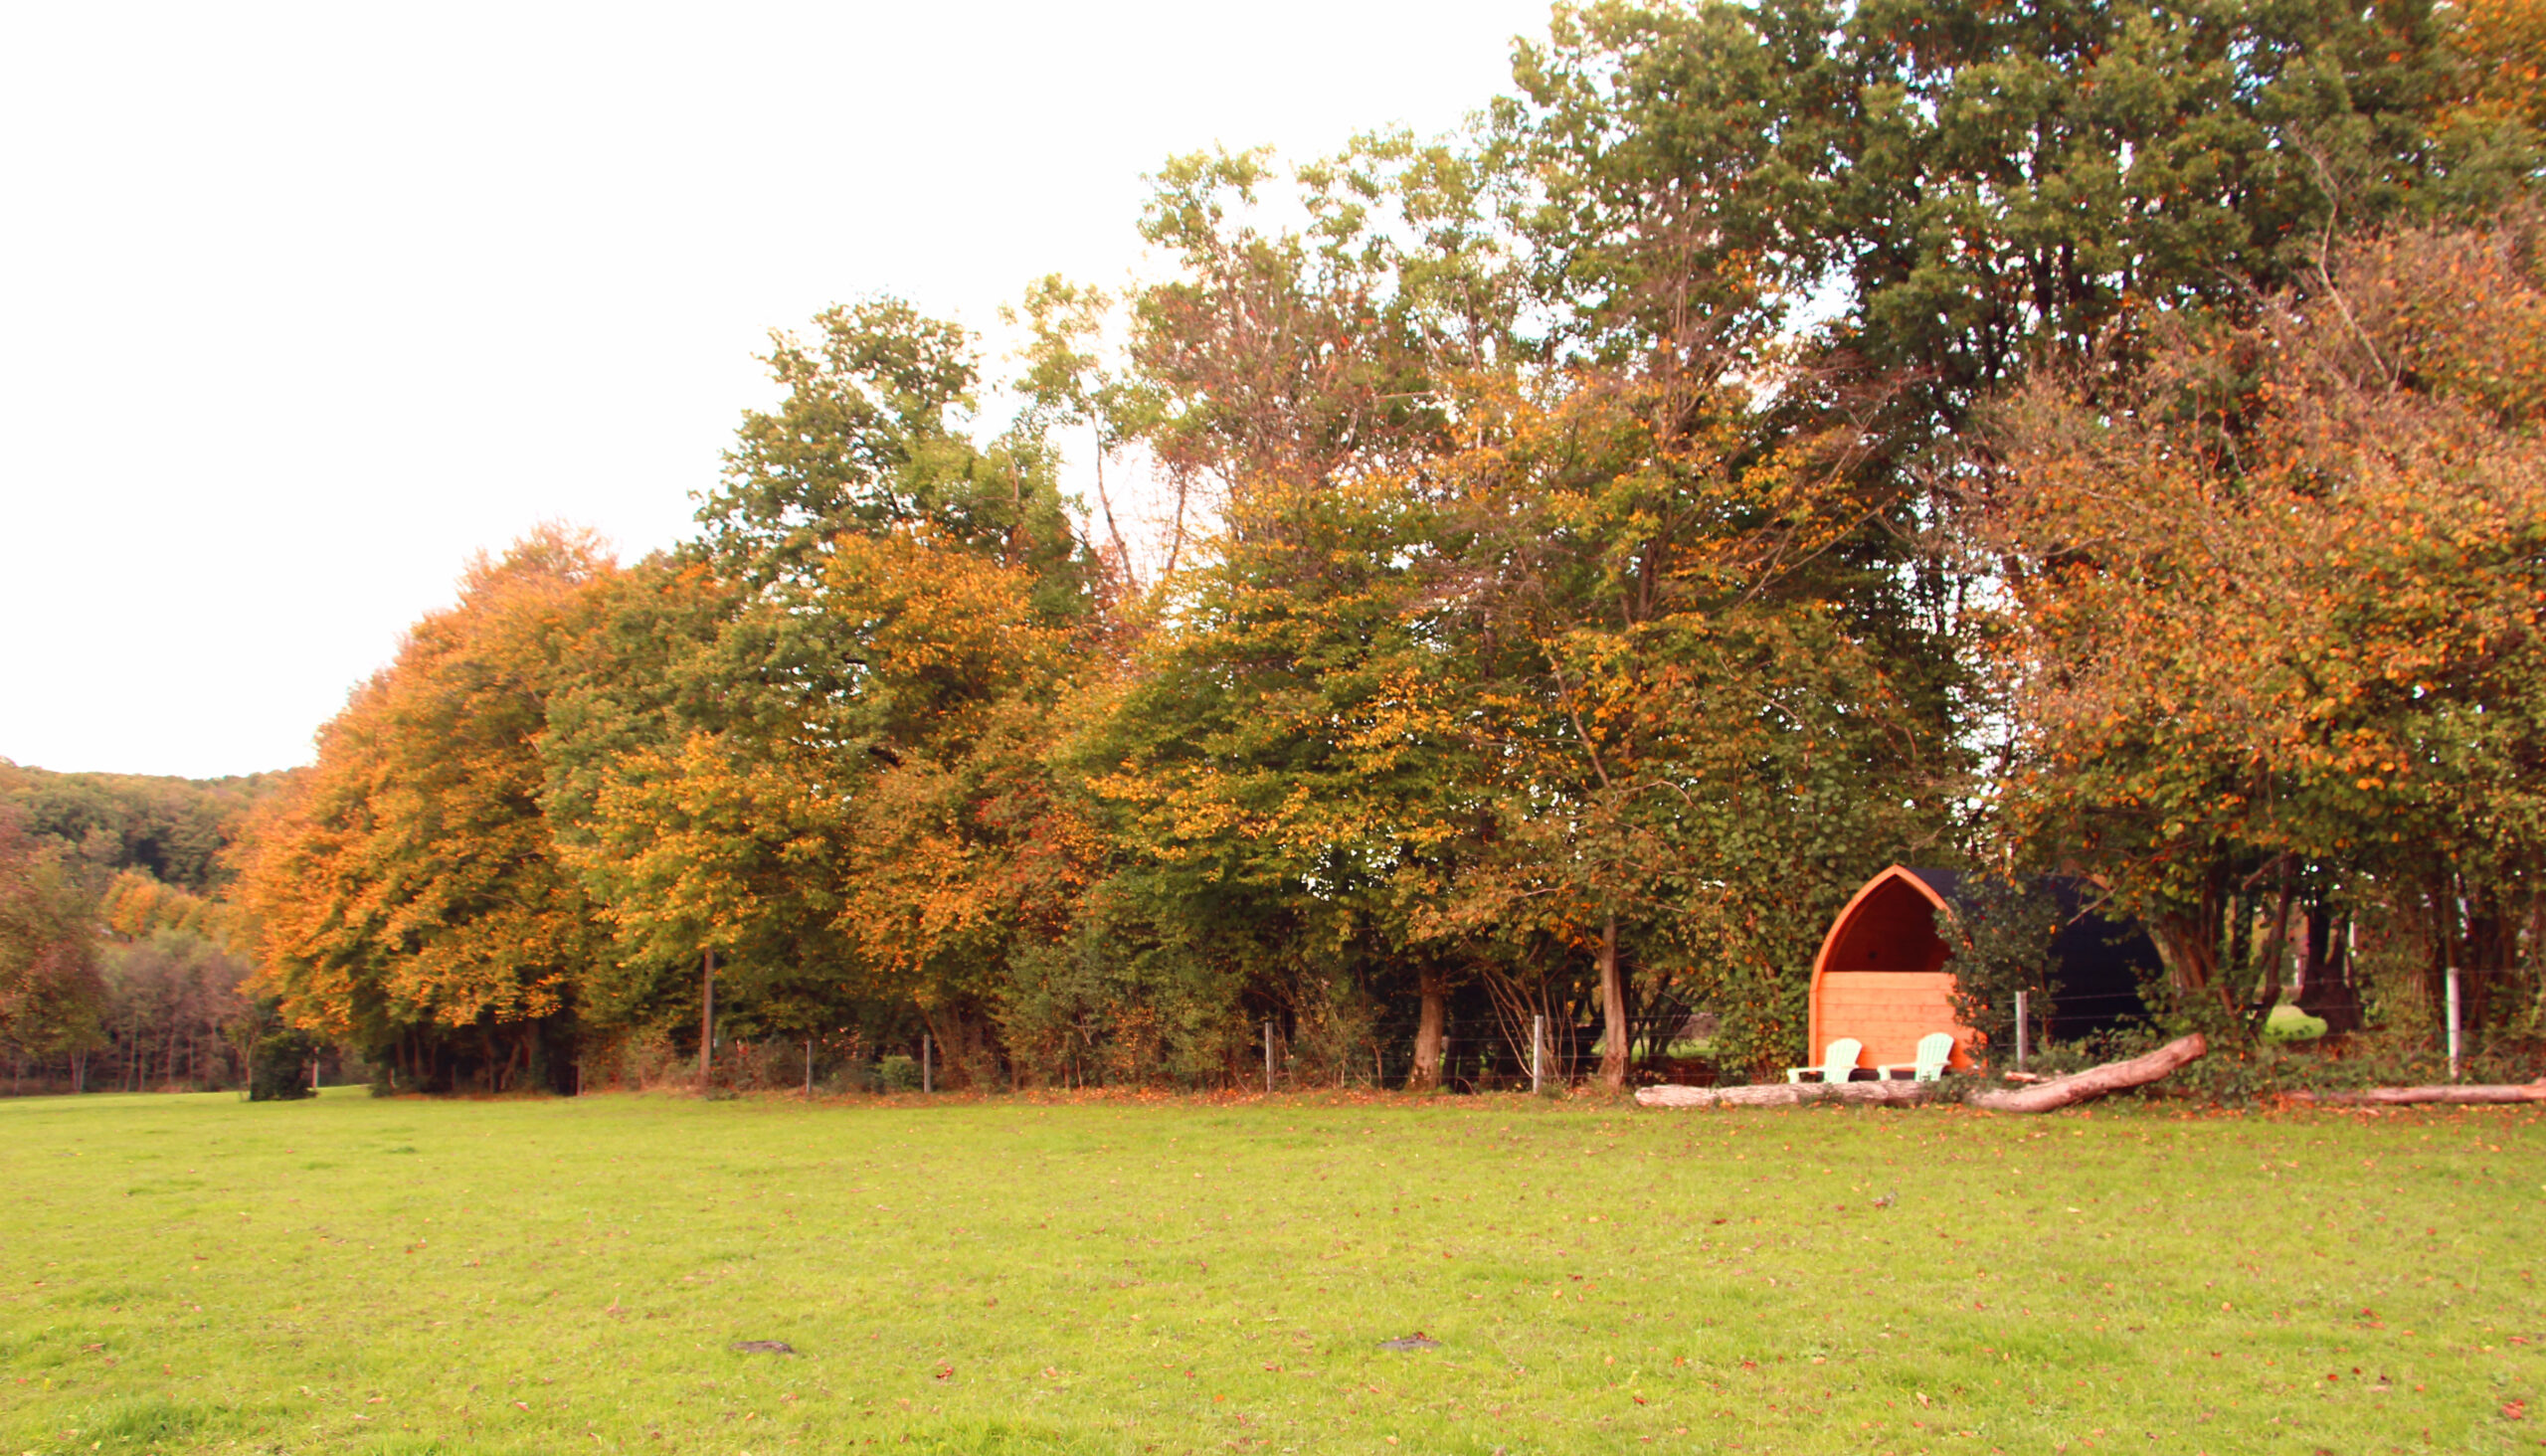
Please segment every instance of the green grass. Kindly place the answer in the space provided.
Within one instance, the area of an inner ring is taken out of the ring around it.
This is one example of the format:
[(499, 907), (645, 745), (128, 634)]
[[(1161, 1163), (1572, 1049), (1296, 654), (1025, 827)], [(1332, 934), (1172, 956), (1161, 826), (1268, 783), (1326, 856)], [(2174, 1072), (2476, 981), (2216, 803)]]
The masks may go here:
[[(0, 1451), (467, 1452), (1194, 1451), (2353, 1452), (2531, 1449), (2546, 1432), (2546, 1315), (2533, 1280), (2546, 1213), (2546, 1123), (2529, 1110), (2188, 1118), (2152, 1107), (2029, 1120), (1943, 1109), (1679, 1113), (1502, 1097), (1375, 1102), (718, 1102), (652, 1097), (435, 1103), (334, 1093), (311, 1103), (247, 1105), (225, 1097), (96, 1097), (0, 1103)], [(1397, 1354), (1376, 1343), (1420, 1329), (1442, 1348)], [(746, 1339), (788, 1340), (796, 1357), (734, 1354)]]

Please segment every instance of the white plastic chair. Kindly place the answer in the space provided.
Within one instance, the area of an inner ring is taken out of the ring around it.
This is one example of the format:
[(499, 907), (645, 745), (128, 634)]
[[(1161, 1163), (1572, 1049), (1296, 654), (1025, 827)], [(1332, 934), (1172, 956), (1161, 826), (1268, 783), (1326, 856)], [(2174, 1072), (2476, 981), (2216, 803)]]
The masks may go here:
[(1939, 1080), (1949, 1064), (1954, 1048), (1954, 1038), (1950, 1032), (1936, 1032), (1923, 1035), (1917, 1044), (1914, 1062), (1884, 1064), (1878, 1067), (1879, 1076), (1890, 1079), (1904, 1072), (1910, 1073), (1912, 1080), (1919, 1082), (1933, 1082)]
[(1786, 1074), (1789, 1083), (1800, 1083), (1809, 1077), (1825, 1082), (1846, 1082), (1855, 1068), (1863, 1049), (1862, 1041), (1844, 1037), (1829, 1042), (1822, 1065), (1788, 1068)]

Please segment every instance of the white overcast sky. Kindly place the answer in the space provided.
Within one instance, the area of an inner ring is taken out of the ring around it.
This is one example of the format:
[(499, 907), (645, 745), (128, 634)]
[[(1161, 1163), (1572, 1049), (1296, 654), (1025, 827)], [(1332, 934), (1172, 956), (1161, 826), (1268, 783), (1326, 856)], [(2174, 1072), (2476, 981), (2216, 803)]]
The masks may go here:
[(421, 613), (449, 602), (464, 560), (552, 517), (599, 528), (630, 558), (679, 537), (741, 411), (773, 398), (755, 357), (770, 327), (799, 325), (827, 303), (887, 290), (979, 328), (1042, 273), (1113, 284), (1137, 266), (1141, 174), (1178, 151), (1268, 143), (1301, 157), (1391, 122), (1438, 132), (1507, 88), (1512, 38), (1545, 31), (1546, 0), (1304, 0), (1268, 5), (123, 5), (108, 1), (0, 9), (0, 757), (47, 768), (213, 776), (306, 763), (312, 734)]

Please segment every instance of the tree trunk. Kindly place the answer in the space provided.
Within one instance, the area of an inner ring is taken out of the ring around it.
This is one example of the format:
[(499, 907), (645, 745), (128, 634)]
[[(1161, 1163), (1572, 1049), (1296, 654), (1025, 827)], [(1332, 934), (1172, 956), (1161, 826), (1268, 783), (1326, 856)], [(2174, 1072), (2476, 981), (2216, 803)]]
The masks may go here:
[(2288, 942), (2288, 934), (2295, 889), (2285, 869), (2277, 900), (2273, 930), (2266, 950), (2258, 955), (2263, 964), (2260, 983), (2257, 988), (2255, 1007), (2249, 1018), (2249, 1034), (2259, 1034), (2268, 1022), (2281, 996), (2281, 968)]
[(1408, 1084), (1410, 1089), (1422, 1089), (1437, 1086), (1440, 1080), (1440, 1060), (1446, 1025), (1446, 979), (1438, 969), (1427, 967), (1419, 975), (1420, 1011), (1413, 1052), (1413, 1065)]
[(712, 1067), (714, 1016), (714, 982), (716, 966), (716, 953), (710, 949), (704, 952), (703, 963), (702, 1010), (698, 1081), (702, 1095), (709, 1089)]
[(2347, 956), (2347, 917), (2338, 919), (2330, 905), (2317, 904), (2307, 909), (2302, 957), (2305, 970), (2297, 1006), (2305, 1013), (2325, 1020), (2328, 1035), (2360, 1031), (2364, 1020)]
[(2202, 905), (2189, 912), (2164, 913), (2149, 917), (2145, 925), (2168, 975), (2169, 985), (2181, 1003), (2214, 994), (2219, 975), (2219, 953), (2223, 931), (2222, 916), (2214, 895), (2206, 891)]
[(2491, 1027), (2497, 1017), (2495, 989), (2503, 983), (2503, 974), (2517, 962), (2517, 926), (2502, 910), (2499, 894), (2489, 885), (2470, 886), (2463, 900), (2466, 915), (2460, 965), (2463, 1002), (2461, 1024), (2470, 1031)]
[(1684, 1108), (1689, 1107), (1792, 1106), (1823, 1102), (1910, 1104), (1937, 1100), (1944, 1095), (1938, 1084), (1900, 1080), (1835, 1083), (1772, 1084), (1712, 1088), (1667, 1085), (1637, 1089), (1634, 1099), (1643, 1106)]
[(1631, 1034), (1624, 988), (1618, 960), (1616, 919), (1613, 915), (1605, 919), (1598, 962), (1603, 1017), (1603, 1053), (1599, 1080), (1612, 1091), (1623, 1089), (1628, 1068)]
[(2480, 1105), (2546, 1103), (2546, 1082), (2526, 1084), (2469, 1085), (2465, 1084), (2380, 1088), (2351, 1092), (2294, 1092), (2286, 1095), (2289, 1102), (2320, 1105), (2407, 1105), (2430, 1104)]
[(2255, 907), (2252, 895), (2236, 894), (2230, 897), (2226, 939), (2217, 990), (2222, 1006), (2231, 1015), (2251, 1014), (2243, 999), (2247, 994), (2253, 957)]
[(2207, 1053), (2206, 1038), (2197, 1033), (2169, 1043), (2140, 1057), (2094, 1067), (2080, 1073), (2020, 1090), (1986, 1092), (1972, 1098), (1973, 1105), (1987, 1110), (2020, 1113), (2041, 1113), (2154, 1082)]

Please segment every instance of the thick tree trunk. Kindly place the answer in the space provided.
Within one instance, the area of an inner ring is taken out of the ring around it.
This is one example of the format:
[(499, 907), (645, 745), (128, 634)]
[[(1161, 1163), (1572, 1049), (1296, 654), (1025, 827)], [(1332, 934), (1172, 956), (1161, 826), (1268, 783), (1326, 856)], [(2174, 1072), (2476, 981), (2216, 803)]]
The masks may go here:
[(2307, 910), (2303, 953), (2303, 983), (2296, 1003), (2304, 1013), (2324, 1019), (2329, 1035), (2359, 1031), (2364, 1020), (2347, 956), (2347, 918), (2339, 920), (2330, 906), (2316, 905)]
[(2175, 995), (2186, 1000), (2214, 996), (2218, 969), (2218, 954), (2221, 928), (2215, 916), (2206, 909), (2196, 913), (2152, 915), (2146, 926)]
[(1973, 1105), (1989, 1110), (2019, 1113), (2041, 1113), (2154, 1082), (2207, 1053), (2206, 1039), (2198, 1033), (2179, 1039), (2139, 1057), (2100, 1066), (2021, 1090), (1985, 1092), (1972, 1099)]
[(1427, 968), (1419, 974), (1420, 1010), (1413, 1051), (1413, 1065), (1409, 1081), (1409, 1088), (1422, 1089), (1439, 1085), (1441, 1069), (1440, 1064), (1445, 1033), (1447, 988), (1446, 979), (1438, 969)]
[(2255, 1004), (2249, 1020), (2250, 1032), (2259, 1032), (2269, 1020), (2282, 994), (2281, 970), (2287, 947), (2291, 913), (2295, 897), (2295, 888), (2284, 869), (2272, 932), (2266, 948), (2258, 957), (2262, 962), (2261, 981), (2257, 988)]
[(966, 1015), (959, 1022), (963, 1043), (963, 1075), (966, 1085), (996, 1086), (997, 1078), (996, 1058), (990, 1041), (987, 1020), (982, 1017)]
[(1604, 921), (1599, 960), (1599, 973), (1603, 1018), (1603, 1052), (1600, 1076), (1602, 1084), (1613, 1091), (1623, 1089), (1629, 1062), (1631, 1031), (1617, 950), (1617, 927), (1614, 915)]

